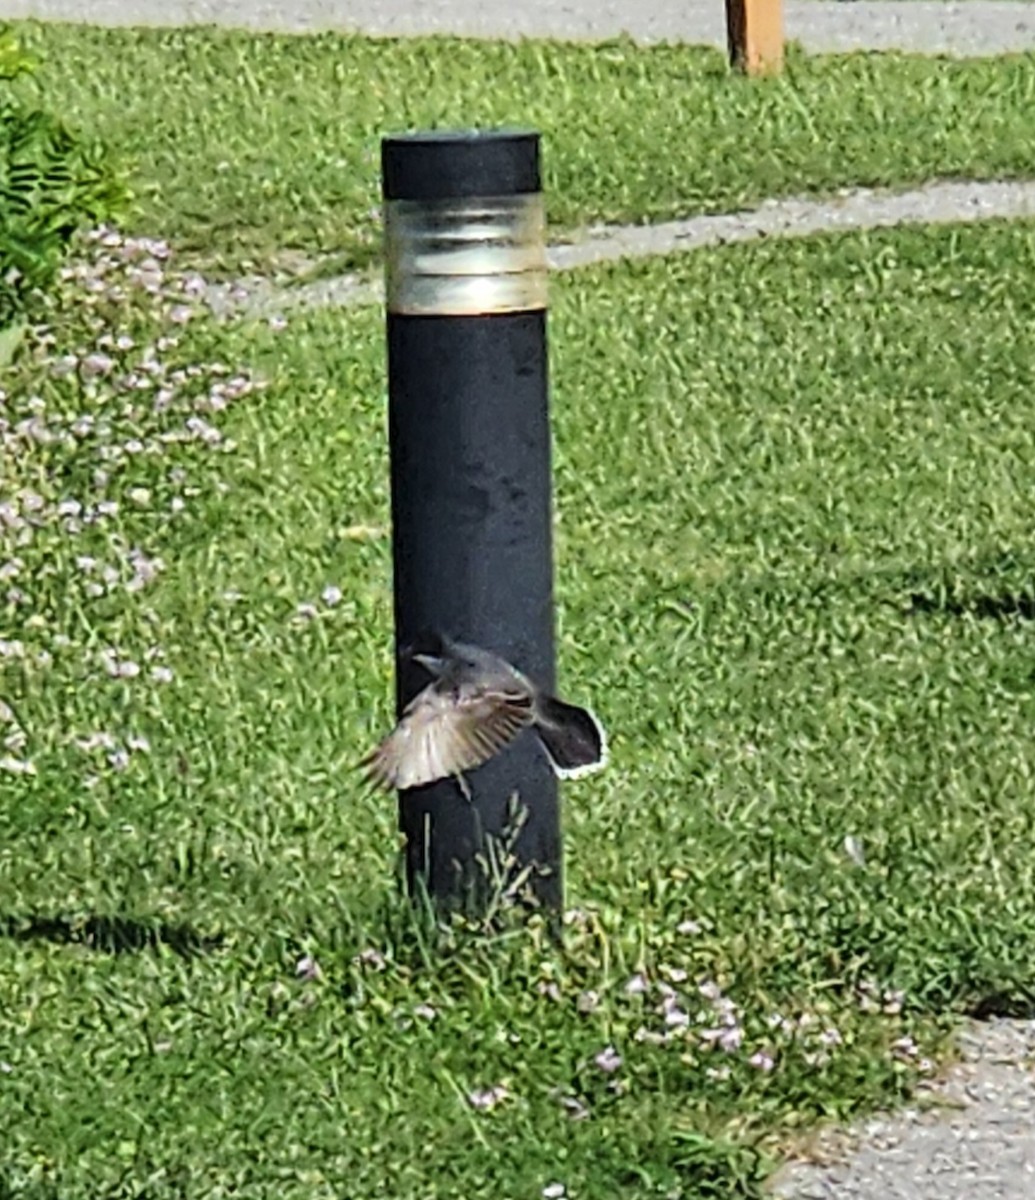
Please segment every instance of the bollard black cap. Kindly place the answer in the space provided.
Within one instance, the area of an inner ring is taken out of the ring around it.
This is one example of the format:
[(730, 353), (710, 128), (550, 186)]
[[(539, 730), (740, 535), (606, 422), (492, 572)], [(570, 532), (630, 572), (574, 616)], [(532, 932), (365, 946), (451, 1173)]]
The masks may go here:
[(383, 196), (386, 201), (397, 200), (431, 201), (486, 196), (502, 196), (535, 193), (541, 191), (538, 132), (525, 130), (469, 130), (465, 131), (437, 131), (387, 137), (382, 140), (382, 170)]

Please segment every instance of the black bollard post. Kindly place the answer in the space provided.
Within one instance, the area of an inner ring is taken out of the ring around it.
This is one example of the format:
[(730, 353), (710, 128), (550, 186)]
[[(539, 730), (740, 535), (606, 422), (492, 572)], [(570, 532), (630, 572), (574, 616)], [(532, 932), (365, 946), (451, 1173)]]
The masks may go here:
[[(554, 686), (550, 452), (546, 332), (546, 259), (538, 133), (518, 132), (433, 133), (385, 138), (381, 147), (385, 209), (388, 367), (398, 711), (429, 681), (420, 669), (407, 663), (405, 651), (429, 630), (495, 651), (546, 689)], [(562, 896), (560, 820), (556, 779), (534, 736), (527, 731), (502, 753), (466, 776), (470, 799), (452, 777), (400, 794), (400, 823), (406, 839), (407, 876), (411, 890), (425, 889), (438, 905), (484, 908), (501, 885), (527, 887), (543, 906), (559, 908)]]

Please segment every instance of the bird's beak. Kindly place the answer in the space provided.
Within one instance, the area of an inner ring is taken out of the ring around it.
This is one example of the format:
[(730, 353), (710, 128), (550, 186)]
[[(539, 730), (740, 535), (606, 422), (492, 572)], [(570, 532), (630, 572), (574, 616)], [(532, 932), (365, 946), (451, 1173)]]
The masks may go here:
[(437, 678), (443, 673), (446, 663), (445, 659), (434, 655), (424, 654), (416, 654), (412, 656), (412, 660), (422, 666), (432, 675)]

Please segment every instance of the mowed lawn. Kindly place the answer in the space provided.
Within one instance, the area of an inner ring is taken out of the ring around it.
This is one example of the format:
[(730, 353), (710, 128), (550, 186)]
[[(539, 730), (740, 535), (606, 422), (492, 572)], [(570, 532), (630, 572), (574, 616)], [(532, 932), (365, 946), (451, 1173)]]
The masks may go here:
[(368, 793), (351, 768), (392, 720), (391, 603), (383, 319), (376, 307), (216, 325), (200, 309), (191, 268), (311, 270), (321, 253), (352, 267), (377, 260), (377, 138), (406, 127), (503, 121), (540, 126), (554, 231), (602, 219), (650, 219), (842, 185), (1029, 173), (1033, 56), (954, 64), (897, 56), (793, 57), (782, 81), (737, 80), (711, 51), (245, 35), (28, 27), (43, 57), (42, 96), (135, 161), (133, 233), (170, 238), (169, 246), (115, 235), (88, 244), (47, 319), (0, 379), (0, 1195), (34, 1200), (538, 1197), (754, 1197), (779, 1150), (816, 1123), (897, 1099), (944, 1061), (951, 1024), (963, 1012), (1032, 1014), (1035, 988), (1033, 529), (1030, 329), (1035, 311), (1035, 225), (1022, 222), (742, 245), (556, 277), (551, 318), (560, 675), (565, 693), (602, 713), (614, 748), (608, 772), (564, 787), (568, 910), (559, 946), (536, 918), (487, 930), (435, 927), (399, 898), (395, 800)]
[(136, 165), (137, 231), (172, 237), (210, 270), (278, 269), (288, 276), (370, 265), (380, 254), (378, 147), (384, 133), (435, 127), (529, 125), (542, 131), (549, 219), (557, 236), (597, 221), (657, 220), (754, 204), (770, 196), (833, 191), (843, 186), (917, 184), (931, 177), (1024, 177), (1031, 173), (1031, 113), (1035, 98), (1035, 54), (957, 61), (907, 54), (804, 55), (791, 46), (786, 71), (779, 79), (748, 80), (730, 74), (723, 55), (712, 49), (677, 45), (639, 46), (625, 39), (592, 46), (528, 40), (506, 43), (440, 38), (376, 39), (330, 33), (307, 38), (210, 29), (137, 30), (20, 23), (15, 27), (44, 63), (37, 81), (45, 100), (90, 133), (105, 139)]
[[(7, 749), (0, 810), (0, 1105), (6, 1194), (37, 1197), (533, 1196), (558, 1183), (572, 1196), (756, 1196), (771, 1152), (802, 1126), (894, 1098), (932, 1067), (952, 1013), (1032, 1011), (1035, 932), (1032, 523), (1031, 324), (1035, 310), (1035, 226), (1025, 223), (775, 242), (575, 273), (555, 280), (551, 316), (561, 677), (568, 694), (595, 703), (613, 734), (612, 769), (564, 788), (569, 914), (560, 948), (535, 921), (496, 935), (430, 930), (397, 900), (394, 802), (364, 792), (350, 768), (390, 718), (390, 593), (382, 314), (375, 308), (298, 316), (284, 329), (189, 319), (177, 300), (148, 304), (114, 264), (130, 298), (55, 318), (57, 344), (37, 346), (8, 374), (5, 431), (3, 695)], [(111, 245), (103, 253), (139, 263), (148, 251)], [(104, 342), (110, 326), (135, 344)]]

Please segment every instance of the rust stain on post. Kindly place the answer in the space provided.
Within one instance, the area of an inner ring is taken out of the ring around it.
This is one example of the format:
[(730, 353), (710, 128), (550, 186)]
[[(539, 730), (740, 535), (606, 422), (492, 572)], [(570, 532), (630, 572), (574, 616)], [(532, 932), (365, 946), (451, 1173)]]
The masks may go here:
[(728, 42), (730, 59), (733, 66), (751, 75), (779, 73), (783, 62), (783, 33), (782, 0), (726, 0)]

